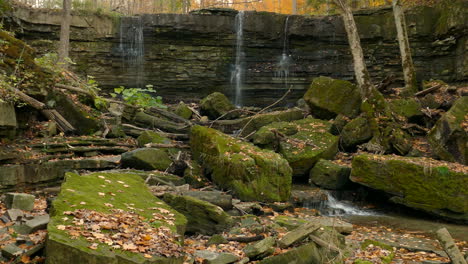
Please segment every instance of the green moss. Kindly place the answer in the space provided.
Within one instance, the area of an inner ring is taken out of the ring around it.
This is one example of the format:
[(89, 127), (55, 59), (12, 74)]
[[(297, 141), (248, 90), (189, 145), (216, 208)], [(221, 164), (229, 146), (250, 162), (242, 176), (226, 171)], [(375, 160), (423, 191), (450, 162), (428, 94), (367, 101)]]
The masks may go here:
[[(224, 94), (217, 92), (211, 94), (206, 97), (200, 102), (201, 112), (202, 114), (206, 115), (212, 119), (215, 119), (235, 109), (235, 107)], [(231, 114), (236, 114), (235, 112)]]
[(384, 243), (378, 241), (366, 239), (361, 245), (361, 249), (364, 250), (369, 246), (372, 245), (379, 247), (390, 252), (390, 254), (386, 256), (382, 256), (380, 257), (383, 263), (390, 263), (393, 259), (395, 256), (395, 252), (394, 248)]
[(468, 3), (463, 0), (452, 0), (448, 1), (440, 1), (439, 5), (437, 6), (441, 13), (436, 25), (436, 33), (440, 34), (444, 34), (448, 33), (451, 29), (456, 28), (460, 28), (464, 26), (463, 20), (465, 21), (467, 15), (467, 11)]
[(347, 150), (355, 148), (357, 145), (365, 143), (369, 141), (373, 137), (372, 132), (369, 125), (368, 119), (364, 117), (360, 116), (360, 117), (354, 119), (345, 125), (342, 130), (340, 136), (340, 140), (344, 149), (348, 149)]
[[(89, 249), (90, 243), (84, 238), (71, 239), (66, 231), (57, 229), (59, 225), (70, 225), (72, 221), (64, 212), (80, 209), (87, 209), (112, 215), (111, 209), (120, 209), (128, 212), (130, 207), (153, 227), (165, 226), (181, 235), (185, 232), (186, 218), (153, 195), (148, 189), (139, 175), (131, 173), (121, 173), (101, 172), (81, 176), (73, 173), (67, 173), (60, 193), (53, 203), (53, 208), (51, 212), (51, 220), (48, 226), (48, 249), (55, 249), (50, 263), (63, 263), (64, 259), (57, 259), (62, 255), (55, 251), (62, 249), (71, 252), (63, 253), (63, 256), (76, 256), (76, 260), (67, 260), (67, 263), (88, 263), (92, 258), (99, 261), (95, 263), (177, 263), (177, 261), (167, 259), (161, 262), (147, 260), (140, 254), (111, 249), (105, 244), (100, 244), (96, 250)], [(153, 217), (154, 207), (163, 208), (175, 215), (174, 225), (160, 220), (150, 221)], [(133, 262), (120, 262), (119, 258), (126, 259), (132, 259)], [(109, 207), (104, 204), (109, 202), (113, 207)], [(104, 197), (98, 194), (105, 193)], [(84, 262), (80, 262), (80, 257)]]
[(389, 103), (390, 109), (395, 113), (400, 116), (404, 117), (410, 121), (415, 121), (423, 115), (420, 104), (416, 99), (412, 98), (407, 98), (409, 99), (398, 99), (390, 100)]
[[(445, 217), (457, 220), (468, 221), (468, 190), (463, 186), (468, 186), (468, 174), (454, 170), (457, 166), (448, 165), (429, 159), (423, 158), (410, 158), (394, 156), (366, 155), (359, 155), (354, 157), (352, 164), (351, 180), (378, 190), (384, 191), (395, 196), (394, 201), (401, 203), (414, 208)], [(446, 166), (452, 166), (447, 170)]]
[(168, 144), (172, 142), (171, 140), (167, 138), (162, 136), (158, 133), (151, 131), (144, 131), (137, 139), (137, 143), (139, 147), (143, 147), (147, 144), (149, 143), (153, 143)]
[(280, 155), (268, 150), (263, 150), (248, 143), (231, 137), (216, 130), (200, 126), (194, 126), (192, 129), (190, 142), (194, 157), (207, 171), (211, 175), (211, 179), (220, 187), (233, 190), (236, 195), (243, 200), (252, 201), (285, 201), (289, 198), (291, 185), (291, 169), (286, 161)]

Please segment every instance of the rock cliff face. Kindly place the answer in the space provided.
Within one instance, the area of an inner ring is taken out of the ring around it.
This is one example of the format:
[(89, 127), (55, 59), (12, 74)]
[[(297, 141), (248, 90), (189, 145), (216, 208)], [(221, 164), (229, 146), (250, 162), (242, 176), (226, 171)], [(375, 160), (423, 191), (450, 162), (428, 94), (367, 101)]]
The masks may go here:
[[(206, 10), (186, 15), (172, 14), (144, 15), (137, 17), (114, 18), (93, 14), (75, 14), (72, 23), (72, 59), (77, 63), (76, 70), (95, 77), (100, 84), (108, 88), (152, 84), (163, 98), (199, 98), (215, 91), (224, 92), (230, 96), (234, 95), (234, 86), (231, 82), (231, 72), (235, 64), (236, 50), (235, 11), (225, 10)], [(340, 16), (313, 17), (305, 16), (289, 16), (263, 12), (245, 12), (243, 27), (244, 76), (243, 93), (245, 104), (267, 104), (280, 97), (288, 87), (292, 86), (296, 99), (303, 95), (313, 78), (322, 75), (342, 79), (353, 80), (351, 58), (343, 25)], [(463, 12), (451, 12), (462, 15), (460, 19), (453, 19), (445, 13), (452, 11), (425, 7), (418, 7), (407, 12), (407, 16), (411, 45), (418, 77), (422, 79), (436, 78), (451, 82), (468, 81), (468, 60), (466, 54), (468, 28), (463, 17)], [(402, 81), (399, 52), (391, 8), (371, 11), (361, 11), (355, 14), (370, 73), (376, 82), (392, 74)], [(21, 25), (19, 36), (38, 48), (42, 52), (51, 51), (59, 37), (60, 12), (20, 9), (15, 11), (16, 23)], [(283, 53), (286, 59), (280, 64)]]

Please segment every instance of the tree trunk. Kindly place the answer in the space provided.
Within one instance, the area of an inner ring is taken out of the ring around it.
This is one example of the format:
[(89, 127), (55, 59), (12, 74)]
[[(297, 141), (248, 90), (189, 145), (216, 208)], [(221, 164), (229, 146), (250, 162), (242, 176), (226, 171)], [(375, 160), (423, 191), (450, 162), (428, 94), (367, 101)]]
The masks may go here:
[(296, 15), (297, 13), (297, 0), (292, 0), (292, 14)]
[(370, 77), (366, 66), (360, 39), (355, 21), (351, 9), (345, 0), (333, 0), (341, 11), (352, 55), (356, 81), (357, 81), (362, 101), (361, 109), (366, 116), (370, 125), (373, 135), (372, 141), (368, 144), (368, 148), (382, 153), (395, 151), (401, 154), (405, 154), (410, 150), (411, 146), (408, 142), (406, 133), (402, 131), (393, 114), (383, 96), (370, 81)]
[(60, 39), (58, 53), (58, 63), (63, 65), (64, 68), (67, 68), (68, 64), (66, 58), (70, 57), (69, 56), (69, 41), (70, 35), (71, 13), (71, 0), (63, 0), (62, 20), (61, 24)]
[(397, 34), (400, 50), (405, 83), (405, 88), (404, 93), (407, 97), (415, 94), (418, 90), (417, 84), (416, 75), (413, 63), (407, 30), (405, 17), (402, 5), (400, 0), (393, 0), (393, 10), (397, 32)]

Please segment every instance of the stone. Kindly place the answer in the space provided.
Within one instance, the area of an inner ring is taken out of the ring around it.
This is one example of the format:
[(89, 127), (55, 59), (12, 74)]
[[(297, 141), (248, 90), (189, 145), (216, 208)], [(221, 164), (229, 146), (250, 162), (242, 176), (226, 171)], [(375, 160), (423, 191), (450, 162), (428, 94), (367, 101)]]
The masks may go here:
[(15, 109), (13, 104), (1, 101), (0, 104), (0, 128), (3, 127), (17, 128), (17, 122)]
[(349, 150), (355, 150), (356, 146), (367, 142), (373, 137), (372, 132), (367, 119), (361, 116), (354, 119), (347, 123), (343, 128), (340, 134), (340, 143), (344, 149)]
[(175, 195), (168, 193), (163, 196), (163, 200), (176, 210), (184, 215), (187, 219), (187, 232), (192, 233), (198, 233), (210, 235), (221, 232), (228, 228), (232, 223), (231, 217), (219, 207), (208, 202), (189, 196)]
[(290, 109), (283, 111), (276, 111), (259, 114), (255, 115), (251, 117), (242, 118), (242, 122), (238, 123), (239, 126), (238, 129), (243, 129), (239, 135), (243, 137), (247, 137), (261, 128), (274, 122), (289, 122), (302, 119), (304, 118), (304, 112), (300, 109)]
[[(145, 258), (142, 254), (125, 251), (116, 251), (104, 244), (96, 241), (90, 242), (83, 238), (72, 239), (66, 230), (60, 230), (59, 225), (68, 225), (65, 212), (81, 209), (86, 209), (109, 215), (113, 214), (113, 210), (133, 211), (143, 219), (153, 219), (153, 214), (159, 212), (165, 215), (174, 215), (168, 220), (160, 219), (152, 224), (156, 227), (163, 226), (169, 229), (174, 236), (184, 236), (187, 221), (185, 217), (152, 194), (140, 176), (134, 173), (116, 172), (109, 171), (80, 175), (73, 173), (67, 173), (59, 195), (54, 201), (51, 213), (51, 220), (47, 228), (48, 236), (46, 247), (47, 263), (54, 264), (68, 263), (72, 264), (89, 263), (107, 263), (112, 264), (123, 263), (145, 263), (183, 264), (183, 258), (171, 257), (154, 257), (150, 260)], [(98, 250), (90, 250), (89, 246), (94, 242), (98, 243)], [(112, 208), (105, 205), (111, 204)], [(129, 205), (134, 209), (128, 209)]]
[(7, 258), (10, 259), (15, 258), (19, 256), (23, 253), (23, 249), (22, 249), (15, 244), (16, 243), (12, 243), (5, 246), (1, 249), (2, 256)]
[(297, 206), (304, 207), (308, 207), (312, 208), (315, 206), (319, 205), (328, 200), (327, 193), (319, 188), (305, 185), (293, 185), (290, 201)]
[(292, 249), (284, 253), (270, 257), (264, 259), (257, 263), (261, 264), (301, 264), (322, 263), (326, 263), (317, 245), (313, 242), (297, 247)]
[(398, 115), (401, 116), (405, 118), (410, 122), (417, 122), (421, 120), (424, 114), (421, 110), (421, 104), (414, 98), (400, 98), (402, 99), (397, 99), (389, 100), (388, 103), (391, 110)]
[(226, 189), (232, 190), (235, 195), (244, 201), (259, 201), (268, 202), (285, 201), (289, 198), (292, 179), (292, 171), (287, 161), (278, 154), (268, 150), (263, 150), (249, 143), (234, 138), (214, 129), (200, 126), (193, 126), (191, 133), (190, 142), (194, 159), (200, 163), (211, 176), (212, 181), (220, 187)]
[(18, 209), (27, 211), (31, 211), (35, 208), (34, 207), (35, 196), (33, 195), (22, 193), (7, 193), (5, 196), (5, 205), (7, 209)]
[(330, 119), (336, 117), (339, 113), (352, 118), (357, 116), (360, 111), (361, 99), (358, 87), (350, 82), (342, 80), (338, 80), (323, 76), (321, 77), (315, 78), (304, 96), (304, 99), (311, 109), (311, 113), (316, 117), (323, 119)]
[(458, 162), (468, 166), (468, 147), (466, 143), (468, 140), (468, 130), (466, 126), (468, 118), (468, 96), (463, 96), (455, 102), (453, 106), (439, 119), (433, 128), (432, 128), (427, 137), (432, 149), (441, 159), (453, 162)]
[(8, 211), (7, 209), (6, 215), (10, 220), (14, 222), (18, 220), (19, 217), (21, 220), (24, 215), (23, 211), (19, 209), (9, 209)]
[[(206, 115), (211, 119), (215, 119), (220, 117), (235, 109), (235, 107), (224, 94), (218, 92), (214, 92), (206, 97), (200, 102), (201, 114)], [(233, 112), (229, 114), (224, 119), (234, 118), (239, 115), (237, 112)]]
[(319, 216), (310, 216), (298, 218), (284, 215), (279, 215), (274, 219), (275, 223), (291, 231), (306, 223), (314, 223), (324, 228), (332, 229), (339, 233), (344, 234), (350, 234), (353, 230), (353, 225), (349, 223), (339, 219), (333, 217)]
[(208, 246), (213, 245), (226, 244), (230, 242), (223, 236), (219, 234), (216, 234), (209, 238), (209, 239), (206, 244)]
[(236, 262), (238, 259), (238, 257), (232, 254), (228, 253), (219, 253), (211, 251), (205, 250), (198, 250), (200, 251), (196, 251), (194, 255), (199, 258), (203, 259), (203, 264), (227, 264)]
[(309, 180), (315, 184), (326, 189), (332, 189), (337, 190), (345, 188), (350, 182), (349, 180), (349, 176), (351, 172), (351, 168), (349, 167), (340, 165), (332, 161), (320, 159), (315, 165), (310, 172)]
[(203, 168), (199, 163), (195, 161), (190, 161), (191, 166), (189, 166), (184, 170), (184, 174), (183, 176), (184, 180), (194, 188), (201, 188), (211, 184), (209, 180), (205, 177)]
[(129, 152), (123, 153), (121, 157), (121, 161), (122, 167), (127, 168), (131, 168), (147, 170), (158, 170), (163, 171), (167, 169), (171, 165), (172, 161), (170, 157), (168, 149), (146, 148), (140, 148)]
[(176, 114), (181, 117), (186, 119), (190, 119), (191, 118), (193, 113), (191, 109), (183, 102), (181, 100), (177, 106), (174, 111), (175, 113)]
[[(253, 142), (259, 146), (276, 149), (288, 162), (293, 170), (293, 176), (297, 177), (301, 177), (305, 176), (319, 159), (330, 159), (334, 157), (338, 150), (338, 146), (339, 138), (329, 133), (331, 126), (329, 122), (311, 118), (290, 122), (278, 122), (272, 123), (261, 128), (253, 137)], [(277, 133), (282, 133), (279, 139)]]
[(168, 138), (162, 136), (158, 133), (151, 131), (144, 131), (137, 139), (137, 143), (138, 147), (144, 147), (147, 143), (169, 144), (173, 142)]
[(262, 259), (274, 253), (274, 248), (276, 241), (277, 240), (273, 237), (268, 237), (264, 239), (255, 243), (247, 245), (243, 250), (247, 257), (252, 260), (258, 259)]
[(182, 194), (189, 196), (205, 201), (209, 202), (220, 207), (225, 210), (228, 210), (232, 209), (232, 196), (219, 191), (189, 191)]
[(39, 230), (46, 229), (50, 219), (49, 215), (45, 215), (35, 216), (31, 219), (27, 219), (23, 224), (19, 225), (15, 225), (14, 227), (17, 232), (24, 235), (33, 233)]
[(240, 211), (241, 213), (246, 214), (259, 215), (263, 213), (262, 208), (262, 206), (257, 202), (239, 202), (234, 204), (234, 207)]
[(147, 172), (139, 174), (145, 181), (149, 175), (149, 177), (150, 177), (147, 183), (147, 184), (151, 186), (158, 185), (168, 185), (166, 184), (177, 186), (181, 186), (187, 183), (186, 182), (182, 177), (168, 173), (167, 173), (160, 171), (152, 171), (152, 172), (148, 174)]
[(279, 240), (278, 241), (278, 245), (282, 248), (286, 248), (292, 245), (293, 244), (301, 241), (307, 237), (312, 233), (321, 227), (315, 223), (306, 223), (302, 225), (291, 231), (287, 233)]
[(468, 222), (468, 189), (465, 187), (468, 180), (468, 171), (467, 167), (463, 165), (439, 161), (427, 158), (404, 157), (388, 155), (373, 155), (363, 154), (355, 156), (352, 162), (352, 170), (350, 179), (354, 182), (364, 185), (377, 190), (383, 191), (393, 196), (391, 201), (433, 214), (449, 219), (464, 222)]

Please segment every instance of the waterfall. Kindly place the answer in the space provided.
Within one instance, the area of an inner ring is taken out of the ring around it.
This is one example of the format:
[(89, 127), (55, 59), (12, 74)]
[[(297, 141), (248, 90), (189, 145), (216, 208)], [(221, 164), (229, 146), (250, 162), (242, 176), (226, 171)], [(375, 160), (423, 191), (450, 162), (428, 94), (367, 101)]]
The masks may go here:
[(278, 65), (278, 69), (276, 75), (284, 80), (284, 83), (287, 90), (288, 86), (288, 79), (290, 72), (290, 66), (292, 62), (291, 55), (290, 57), (289, 50), (289, 39), (288, 35), (289, 25), (289, 16), (287, 16), (285, 22), (283, 34), (283, 47), (282, 54), (279, 60)]
[(309, 204), (304, 206), (306, 207), (316, 209), (325, 215), (332, 216), (356, 215), (366, 216), (367, 215), (377, 215), (377, 213), (369, 210), (365, 210), (358, 207), (354, 205), (350, 202), (344, 201), (340, 201), (333, 196), (329, 191), (324, 191), (326, 195), (326, 200), (319, 203)]
[(242, 98), (243, 80), (245, 59), (245, 55), (243, 49), (243, 37), (244, 15), (245, 17), (244, 11), (239, 11), (235, 18), (236, 43), (236, 56), (234, 68), (231, 72), (231, 85), (233, 85), (235, 91), (234, 102), (236, 106), (242, 106)]
[(144, 81), (144, 33), (143, 31), (144, 27), (142, 17), (138, 16), (133, 17), (125, 17), (121, 19), (120, 30), (120, 38), (119, 49), (123, 62), (123, 67), (126, 69), (127, 73), (134, 82), (130, 84), (137, 86), (133, 88), (143, 88), (145, 84)]

